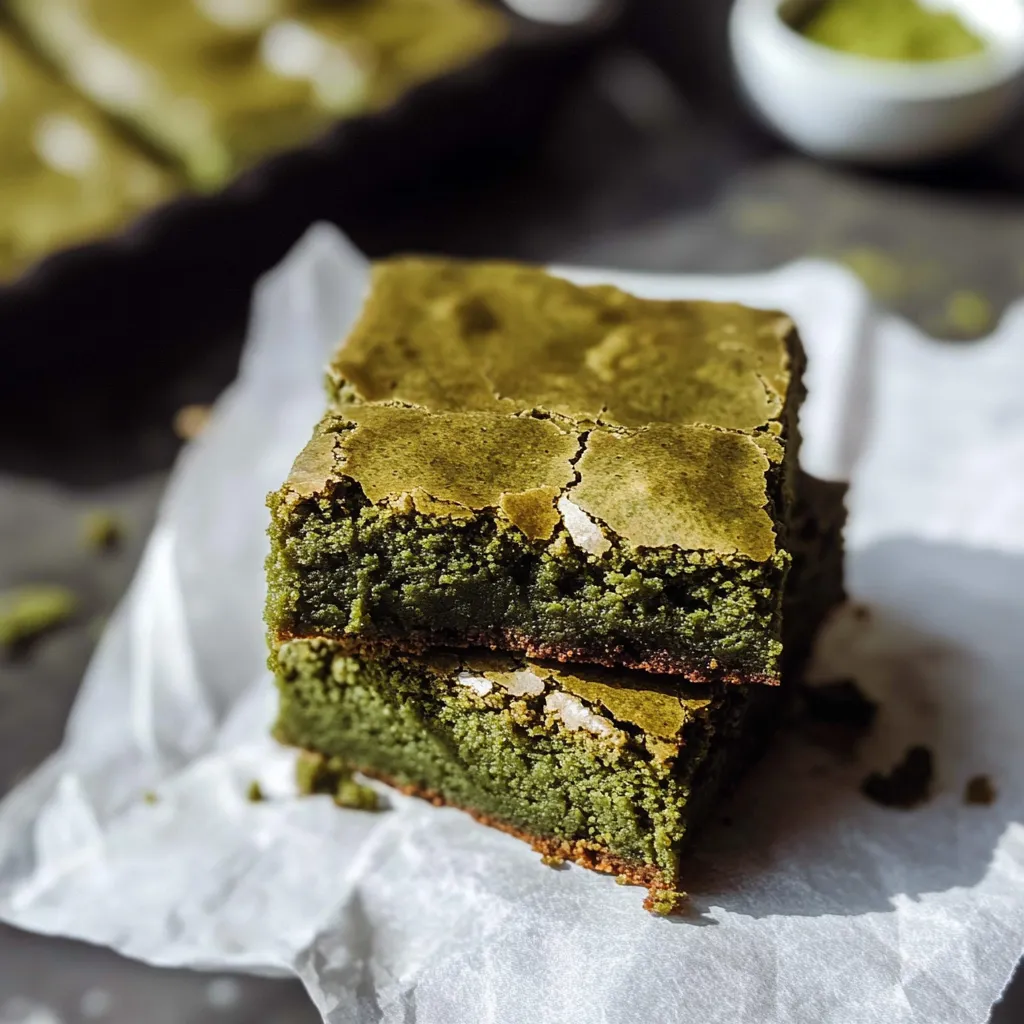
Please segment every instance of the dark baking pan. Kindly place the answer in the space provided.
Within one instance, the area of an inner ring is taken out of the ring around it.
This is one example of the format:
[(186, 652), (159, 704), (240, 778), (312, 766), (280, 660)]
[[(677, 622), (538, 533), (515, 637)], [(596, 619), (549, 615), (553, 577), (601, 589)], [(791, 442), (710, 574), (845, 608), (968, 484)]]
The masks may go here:
[(270, 157), (215, 195), (186, 195), (148, 213), (122, 233), (50, 255), (0, 291), (0, 335), (5, 370), (0, 374), (0, 398), (43, 378), (53, 388), (112, 370), (161, 365), (160, 350), (193, 333), (204, 336), (243, 317), (255, 277), (279, 261), (308, 225), (321, 218), (345, 226), (372, 218), (373, 211), (409, 201), (409, 194), (498, 171), (521, 156), (542, 135), (557, 100), (612, 24), (612, 16), (603, 14), (578, 24), (556, 27), (513, 17), (509, 38), (475, 62), (415, 87), (384, 111), (339, 122), (328, 134), (304, 147)]

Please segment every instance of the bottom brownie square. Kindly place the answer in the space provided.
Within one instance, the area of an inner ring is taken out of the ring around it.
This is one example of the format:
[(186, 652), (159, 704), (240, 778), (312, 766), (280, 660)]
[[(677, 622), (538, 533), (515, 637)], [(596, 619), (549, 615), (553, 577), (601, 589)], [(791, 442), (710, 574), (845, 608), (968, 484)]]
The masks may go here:
[(577, 675), (550, 663), (448, 653), (422, 658), (359, 659), (330, 639), (305, 639), (283, 643), (273, 657), (281, 698), (278, 739), (324, 757), (323, 767), (345, 775), (355, 769), (407, 792), (464, 809), (485, 822), (525, 839), (546, 856), (568, 859), (649, 888), (648, 909), (671, 909), (680, 886), (679, 859), (695, 825), (767, 738), (785, 693), (766, 686), (690, 687), (680, 692), (677, 679), (589, 668)]

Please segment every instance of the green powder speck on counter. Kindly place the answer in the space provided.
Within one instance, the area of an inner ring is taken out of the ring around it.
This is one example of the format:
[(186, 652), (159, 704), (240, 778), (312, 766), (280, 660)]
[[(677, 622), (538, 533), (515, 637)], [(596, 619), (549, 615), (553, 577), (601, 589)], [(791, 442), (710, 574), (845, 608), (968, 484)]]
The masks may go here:
[(833, 49), (871, 58), (893, 61), (923, 62), (947, 60), (973, 55), (985, 49), (985, 43), (952, 12), (931, 10), (914, 0), (826, 0), (799, 28), (800, 33), (813, 41)]
[(116, 547), (122, 538), (123, 530), (121, 522), (113, 513), (103, 510), (94, 510), (84, 517), (82, 525), (82, 540), (89, 549), (97, 551), (108, 551)]
[(745, 197), (729, 204), (728, 213), (732, 226), (737, 233), (747, 236), (764, 236), (783, 235), (799, 227), (799, 217), (792, 207), (782, 201)]
[(958, 290), (950, 296), (946, 305), (945, 320), (947, 326), (958, 333), (966, 335), (978, 335), (988, 330), (992, 325), (994, 318), (992, 304), (985, 295), (971, 290)]
[(253, 780), (249, 785), (247, 791), (246, 798), (249, 802), (254, 803), (263, 802), (266, 798), (261, 786), (257, 780)]
[(873, 295), (883, 299), (896, 299), (908, 290), (907, 272), (904, 266), (885, 251), (867, 246), (856, 246), (839, 254), (839, 259), (858, 276)]
[(74, 594), (65, 587), (57, 585), (27, 585), (0, 593), (0, 647), (11, 647), (28, 641), (68, 620), (75, 613), (77, 602)]

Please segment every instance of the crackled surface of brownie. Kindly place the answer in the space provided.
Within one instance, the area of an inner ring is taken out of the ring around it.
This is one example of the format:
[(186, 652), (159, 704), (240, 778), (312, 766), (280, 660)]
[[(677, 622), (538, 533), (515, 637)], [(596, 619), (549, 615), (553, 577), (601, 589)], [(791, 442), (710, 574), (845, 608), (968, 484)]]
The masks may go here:
[(0, 214), (0, 283), (16, 275), (50, 252), (120, 230), (136, 216), (173, 195), (181, 186), (176, 177), (150, 159), (141, 149), (135, 149), (6, 30), (0, 27)]
[(370, 660), (349, 656), (337, 642), (319, 639), (285, 642), (271, 658), (282, 698), (276, 733), (280, 740), (334, 760), (341, 775), (355, 769), (440, 803), (450, 803), (528, 841), (547, 856), (571, 859), (657, 891), (680, 889), (679, 858), (694, 830), (719, 793), (756, 752), (767, 734), (782, 694), (766, 687), (691, 687), (679, 692), (677, 681), (644, 674), (595, 670), (570, 672), (561, 666), (499, 656), (435, 653), (426, 658), (394, 657)]
[(406, 258), (378, 265), (363, 316), (329, 369), (333, 405), (281, 490), (272, 496), (269, 623), (276, 638), (325, 634), (368, 649), (381, 644), (415, 652), (437, 645), (484, 646), (542, 657), (631, 667), (707, 680), (778, 682), (781, 656), (781, 597), (791, 556), (786, 538), (794, 485), (802, 352), (789, 318), (725, 303), (644, 301), (609, 286), (579, 287), (529, 266)]
[(177, 160), (197, 187), (215, 187), (266, 154), (310, 141), (338, 119), (386, 107), (410, 87), (471, 60), (503, 40), (508, 29), (502, 13), (476, 0), (349, 0), (329, 4), (311, 0), (11, 0), (12, 13), (75, 86), (107, 112), (121, 117), (168, 157)]

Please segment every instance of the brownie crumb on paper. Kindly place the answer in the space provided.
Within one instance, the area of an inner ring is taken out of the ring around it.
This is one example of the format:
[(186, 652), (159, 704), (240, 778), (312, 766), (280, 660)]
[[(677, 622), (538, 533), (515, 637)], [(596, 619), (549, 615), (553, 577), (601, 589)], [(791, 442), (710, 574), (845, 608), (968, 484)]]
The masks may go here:
[(912, 809), (929, 800), (934, 773), (933, 756), (931, 750), (923, 746), (909, 747), (902, 760), (888, 773), (873, 772), (863, 781), (861, 789), (864, 795), (882, 806), (901, 809)]
[(965, 803), (978, 806), (991, 806), (996, 800), (998, 795), (996, 787), (988, 775), (980, 774), (969, 779), (965, 787), (964, 796)]

